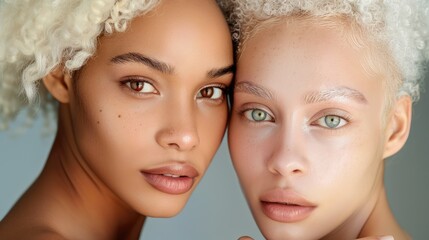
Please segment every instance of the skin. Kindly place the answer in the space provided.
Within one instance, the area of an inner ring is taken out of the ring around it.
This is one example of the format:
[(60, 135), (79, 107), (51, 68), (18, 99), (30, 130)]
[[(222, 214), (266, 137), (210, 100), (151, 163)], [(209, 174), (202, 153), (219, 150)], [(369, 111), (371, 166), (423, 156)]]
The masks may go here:
[[(45, 86), (60, 103), (58, 117), (58, 131), (43, 172), (2, 221), (0, 225), (0, 239), (138, 239), (146, 216), (157, 217), (171, 217), (181, 211), (208, 167), (224, 135), (228, 111), (224, 91), (232, 79), (232, 46), (227, 25), (220, 10), (214, 1), (204, 0), (163, 1), (150, 13), (133, 19), (127, 31), (101, 37), (95, 54), (73, 78), (59, 66), (43, 79)], [(189, 169), (194, 169), (191, 188), (179, 193), (168, 193), (153, 186), (143, 172), (165, 167), (172, 169), (170, 174), (177, 174), (174, 169), (189, 176)]]
[[(338, 29), (326, 27), (297, 19), (279, 24), (269, 23), (258, 31), (246, 44), (237, 64), (236, 82), (231, 120), (228, 132), (230, 152), (243, 191), (258, 227), (267, 239), (353, 239), (370, 236), (392, 235), (397, 239), (410, 239), (405, 231), (398, 225), (388, 205), (383, 180), (385, 159), (398, 151), (406, 141), (409, 132), (411, 116), (411, 99), (407, 96), (396, 99), (393, 105), (386, 111), (386, 88), (383, 76), (367, 73), (362, 64), (363, 54), (351, 46)], [(285, 207), (285, 203), (297, 204), (305, 207)]]

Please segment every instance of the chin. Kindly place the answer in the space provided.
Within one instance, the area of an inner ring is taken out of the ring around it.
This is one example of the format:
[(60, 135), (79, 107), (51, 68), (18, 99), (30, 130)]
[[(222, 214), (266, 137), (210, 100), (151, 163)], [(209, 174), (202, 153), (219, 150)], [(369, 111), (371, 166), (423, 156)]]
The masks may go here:
[(279, 240), (306, 240), (317, 239), (317, 237), (309, 235), (312, 233), (312, 230), (307, 228), (306, 230), (300, 227), (292, 225), (279, 223), (277, 224), (268, 224), (263, 226), (259, 225), (258, 225), (264, 238), (270, 240), (270, 239)]
[(314, 239), (307, 236), (299, 235), (301, 234), (294, 234), (290, 232), (284, 231), (280, 234), (281, 233), (277, 234), (272, 232), (266, 231), (266, 233), (262, 232), (262, 234), (265, 238), (266, 239), (271, 240), (269, 239), (278, 240), (309, 240)]
[(179, 214), (184, 208), (187, 202), (188, 198), (189, 197), (185, 197), (181, 198), (175, 198), (163, 199), (159, 201), (152, 201), (151, 204), (147, 204), (147, 205), (139, 209), (136, 209), (140, 214), (148, 217), (159, 218), (168, 218), (173, 217)]
[(179, 214), (183, 208), (181, 208), (177, 210), (170, 210), (164, 209), (156, 212), (152, 212), (149, 214), (142, 214), (148, 217), (157, 218), (170, 218), (175, 216)]

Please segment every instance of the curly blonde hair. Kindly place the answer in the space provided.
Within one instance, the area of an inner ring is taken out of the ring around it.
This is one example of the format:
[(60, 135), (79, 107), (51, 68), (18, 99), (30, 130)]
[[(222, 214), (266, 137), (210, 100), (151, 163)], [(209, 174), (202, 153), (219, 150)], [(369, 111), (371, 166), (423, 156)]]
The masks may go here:
[(223, 2), (229, 10), (229, 20), (233, 34), (233, 38), (236, 43), (238, 58), (250, 37), (258, 31), (264, 23), (290, 17), (302, 16), (316, 19), (341, 19), (348, 18), (349, 26), (356, 24), (361, 30), (360, 36), (377, 44), (378, 49), (387, 48), (387, 63), (390, 58), (397, 77), (393, 81), (395, 96), (400, 96), (406, 94), (412, 97), (413, 101), (417, 101), (420, 93), (420, 85), (425, 76), (426, 65), (429, 57), (429, 2), (425, 0), (304, 0), (227, 0)]
[(116, 31), (121, 32), (126, 30), (128, 22), (137, 15), (144, 14), (153, 9), (160, 0), (2, 0), (0, 4), (0, 22), (1, 26), (0, 37), (0, 128), (6, 128), (22, 109), (28, 109), (29, 118), (34, 118), (40, 108), (45, 117), (49, 112), (53, 112), (54, 100), (44, 88), (40, 80), (59, 64), (64, 64), (65, 70), (71, 73), (81, 68), (96, 50), (98, 37), (102, 34), (110, 34)]

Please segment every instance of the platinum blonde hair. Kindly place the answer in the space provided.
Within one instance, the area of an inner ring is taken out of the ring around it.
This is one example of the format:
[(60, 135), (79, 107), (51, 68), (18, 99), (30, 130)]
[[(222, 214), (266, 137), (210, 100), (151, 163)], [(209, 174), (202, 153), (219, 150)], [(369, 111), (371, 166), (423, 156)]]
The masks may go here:
[(71, 73), (81, 68), (94, 53), (97, 46), (98, 37), (103, 34), (111, 34), (116, 31), (121, 32), (126, 30), (128, 22), (137, 15), (144, 14), (153, 9), (160, 0), (0, 0), (0, 23), (1, 27), (0, 36), (0, 128), (5, 128), (14, 119), (21, 110), (28, 109), (29, 118), (34, 118), (39, 109), (46, 115), (53, 111), (54, 99), (50, 96), (41, 83), (41, 79), (60, 64), (64, 64), (65, 70)]
[(358, 26), (362, 31), (360, 35), (365, 39), (376, 43), (379, 48), (386, 48), (387, 59), (391, 59), (394, 71), (391, 75), (396, 75), (393, 86), (389, 86), (395, 93), (395, 97), (407, 94), (415, 101), (419, 99), (420, 84), (424, 78), (429, 56), (429, 0), (304, 0), (232, 0), (223, 2), (229, 9), (229, 20), (233, 33), (233, 38), (236, 43), (238, 57), (245, 46), (246, 41), (260, 28), (263, 23), (276, 19), (298, 16), (309, 16), (315, 19), (340, 18), (347, 18), (350, 23)]

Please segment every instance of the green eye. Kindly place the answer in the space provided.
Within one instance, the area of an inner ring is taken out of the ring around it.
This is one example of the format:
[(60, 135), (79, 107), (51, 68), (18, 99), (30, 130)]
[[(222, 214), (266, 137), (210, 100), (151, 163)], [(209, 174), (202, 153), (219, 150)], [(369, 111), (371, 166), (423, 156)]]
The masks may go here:
[(341, 118), (337, 116), (325, 116), (324, 119), (326, 126), (328, 126), (330, 128), (335, 128), (340, 124), (341, 120)]
[(256, 122), (267, 121), (271, 121), (273, 120), (272, 116), (265, 111), (260, 109), (249, 109), (244, 112), (244, 115), (248, 120)]
[(348, 123), (344, 118), (334, 115), (327, 115), (317, 120), (317, 124), (321, 126), (326, 128), (333, 129), (339, 128), (343, 126)]
[(255, 110), (252, 111), (251, 114), (252, 119), (256, 121), (261, 121), (265, 120), (268, 114), (264, 111), (255, 109)]

